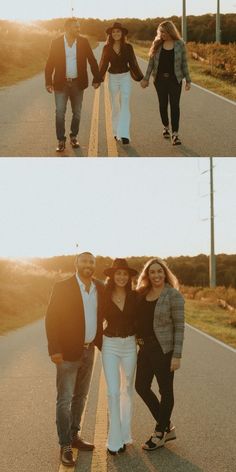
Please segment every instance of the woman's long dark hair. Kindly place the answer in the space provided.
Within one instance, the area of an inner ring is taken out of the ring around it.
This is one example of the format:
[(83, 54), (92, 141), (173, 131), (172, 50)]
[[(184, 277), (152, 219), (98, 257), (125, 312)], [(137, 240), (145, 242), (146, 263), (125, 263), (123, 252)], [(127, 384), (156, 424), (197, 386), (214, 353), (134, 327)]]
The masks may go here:
[[(111, 299), (112, 295), (112, 291), (113, 292), (115, 288), (114, 275), (115, 271), (112, 275), (112, 276), (107, 277), (105, 281), (105, 293), (107, 297)], [(132, 284), (131, 277), (129, 274), (129, 279), (125, 287), (126, 294), (130, 293), (132, 290)]]

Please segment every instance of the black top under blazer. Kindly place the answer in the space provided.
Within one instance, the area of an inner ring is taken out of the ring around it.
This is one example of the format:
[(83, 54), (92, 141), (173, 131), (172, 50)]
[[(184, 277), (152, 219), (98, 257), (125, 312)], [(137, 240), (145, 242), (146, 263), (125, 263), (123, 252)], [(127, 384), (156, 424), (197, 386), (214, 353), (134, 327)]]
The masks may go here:
[[(82, 353), (85, 340), (85, 322), (83, 301), (79, 285), (75, 274), (74, 276), (55, 284), (48, 307), (46, 317), (46, 330), (48, 341), (48, 351), (50, 356), (57, 353), (62, 353), (64, 360), (71, 361), (75, 361), (79, 359)], [(94, 343), (100, 350), (102, 345), (102, 314), (101, 310), (104, 287), (101, 281), (94, 279), (93, 280), (97, 290), (97, 331)]]
[[(66, 80), (66, 60), (64, 40), (64, 35), (52, 41), (51, 47), (45, 69), (45, 78), (46, 86), (53, 85), (56, 91), (62, 90)], [(77, 37), (77, 55), (78, 85), (81, 90), (88, 88), (88, 82), (87, 63), (88, 61), (94, 78), (92, 83), (100, 83), (101, 81), (97, 62), (90, 45), (87, 39), (81, 36)]]

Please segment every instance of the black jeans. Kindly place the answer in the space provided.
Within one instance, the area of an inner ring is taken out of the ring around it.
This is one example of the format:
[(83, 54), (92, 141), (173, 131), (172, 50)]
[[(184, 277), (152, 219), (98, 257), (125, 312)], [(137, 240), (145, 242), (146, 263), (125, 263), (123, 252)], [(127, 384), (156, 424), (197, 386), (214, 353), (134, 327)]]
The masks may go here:
[(171, 76), (167, 78), (161, 77), (157, 77), (154, 83), (157, 93), (159, 101), (159, 108), (162, 122), (165, 127), (169, 127), (168, 108), (168, 103), (170, 103), (171, 118), (171, 122), (172, 132), (178, 132), (179, 128), (180, 109), (179, 105), (182, 87), (182, 80), (179, 84), (175, 76)]
[[(149, 409), (152, 415), (158, 424), (158, 430), (164, 432), (169, 425), (170, 419), (174, 404), (173, 384), (174, 372), (170, 372), (170, 365), (173, 352), (172, 351), (164, 355), (157, 340), (153, 339), (145, 344), (140, 349), (138, 354), (136, 378), (135, 387), (137, 392), (141, 397)], [(152, 380), (155, 375), (158, 385), (161, 399), (159, 400), (151, 388)]]

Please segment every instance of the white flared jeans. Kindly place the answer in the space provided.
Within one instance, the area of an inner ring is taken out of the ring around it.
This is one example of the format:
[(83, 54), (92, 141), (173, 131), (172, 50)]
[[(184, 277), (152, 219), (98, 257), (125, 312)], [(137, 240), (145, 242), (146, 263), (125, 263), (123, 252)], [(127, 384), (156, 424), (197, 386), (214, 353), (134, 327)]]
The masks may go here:
[(107, 385), (109, 416), (109, 427), (107, 443), (107, 447), (113, 451), (118, 451), (125, 444), (132, 443), (131, 426), (134, 387), (134, 378), (137, 360), (137, 352), (135, 336), (129, 336), (125, 338), (115, 337), (108, 337), (103, 335), (102, 357), (104, 372)]
[(113, 135), (120, 139), (123, 137), (130, 139), (130, 105), (131, 83), (131, 79), (130, 72), (125, 72), (127, 73), (113, 74), (109, 73), (109, 87), (110, 97), (112, 112), (112, 119)]

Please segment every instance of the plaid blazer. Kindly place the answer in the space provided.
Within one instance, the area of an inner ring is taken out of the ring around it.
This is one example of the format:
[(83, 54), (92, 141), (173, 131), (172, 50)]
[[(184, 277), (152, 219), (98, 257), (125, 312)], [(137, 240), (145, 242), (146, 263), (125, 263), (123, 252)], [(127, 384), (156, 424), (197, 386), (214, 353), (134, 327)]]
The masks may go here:
[[(180, 83), (183, 78), (185, 78), (187, 82), (191, 82), (191, 78), (189, 73), (186, 48), (185, 44), (183, 40), (176, 40), (174, 43), (174, 69), (177, 80)], [(155, 81), (157, 75), (160, 55), (161, 50), (163, 46), (160, 46), (153, 57), (150, 57), (148, 65), (144, 79), (149, 80), (151, 73), (153, 76)]]
[(154, 321), (153, 325), (154, 331), (164, 353), (165, 354), (172, 350), (173, 350), (173, 357), (180, 358), (182, 354), (182, 350), (184, 335), (184, 299), (179, 291), (167, 284), (166, 284), (156, 304), (154, 314)]

